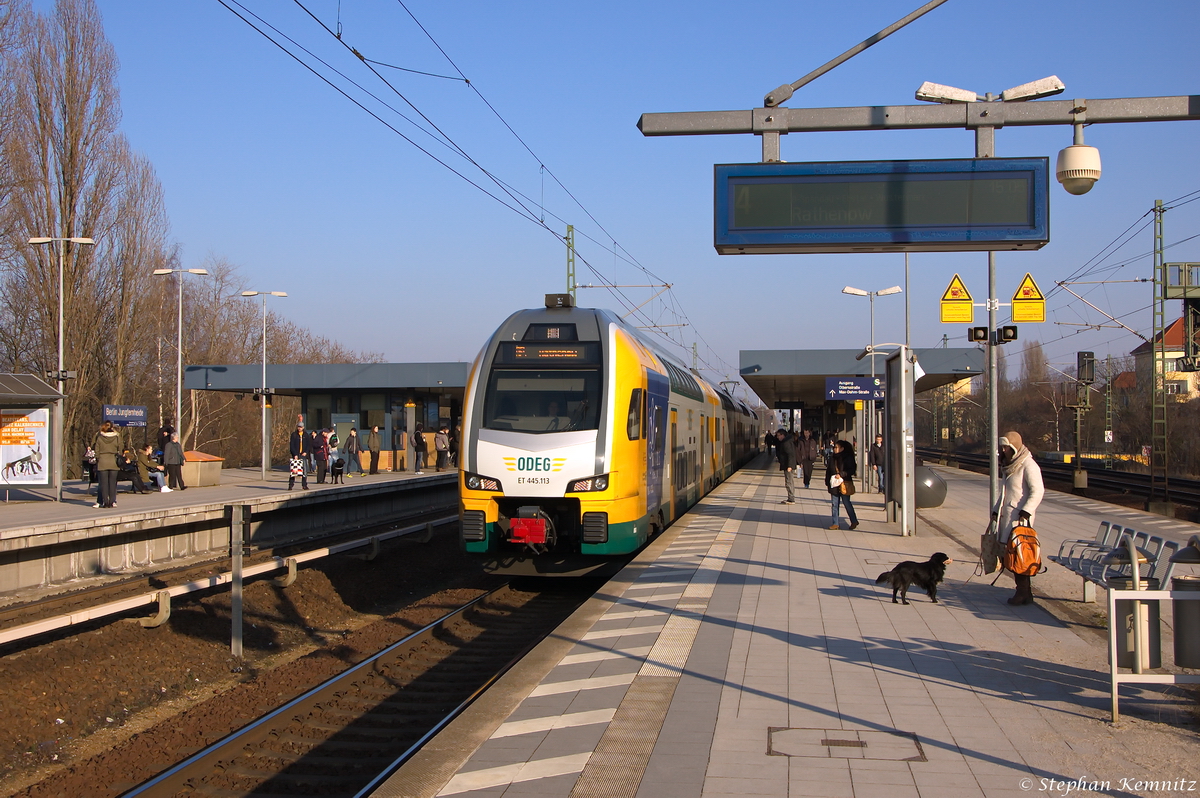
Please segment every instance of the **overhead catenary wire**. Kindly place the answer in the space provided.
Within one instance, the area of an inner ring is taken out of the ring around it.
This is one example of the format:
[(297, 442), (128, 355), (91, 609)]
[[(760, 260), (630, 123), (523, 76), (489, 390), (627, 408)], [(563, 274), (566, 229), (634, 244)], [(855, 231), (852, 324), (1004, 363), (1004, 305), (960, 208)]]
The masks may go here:
[[(544, 162), (471, 80), (464, 73), (441, 45), (402, 0), (398, 3), (458, 74), (461, 81), (466, 83), (504, 126), (539, 164), (539, 171), (548, 175), (613, 244), (612, 250), (606, 247), (593, 237), (579, 231), (585, 237), (641, 271), (657, 282), (667, 282), (644, 266), (624, 247), (617, 242), (615, 238), (595, 216)], [(492, 174), (481, 166), (400, 92), (381, 74), (369, 65), (374, 64), (396, 68), (365, 56), (335, 33), (298, 0), (293, 0), (299, 7), (361, 61), (398, 96), (415, 111), (449, 143), (470, 162), (482, 171), (508, 195), (528, 210), (535, 204), (532, 199)], [(669, 292), (672, 305), (667, 311), (678, 317), (682, 316), (708, 351), (720, 360), (726, 371), (734, 371), (734, 367), (723, 360), (686, 317), (673, 292)], [(545, 212), (544, 199), (537, 204), (541, 213), (538, 217), (538, 222), (544, 225)], [(620, 298), (626, 302), (633, 302), (622, 294)], [(529, 202), (528, 206), (520, 202), (519, 198)], [(610, 289), (614, 296), (621, 292)], [(708, 366), (713, 372), (722, 370)], [(556, 237), (562, 239), (560, 235), (551, 230)], [(426, 74), (416, 70), (404, 70)], [(672, 341), (685, 348), (684, 344)], [(625, 254), (619, 256), (618, 249)], [(589, 262), (589, 268), (595, 270)]]

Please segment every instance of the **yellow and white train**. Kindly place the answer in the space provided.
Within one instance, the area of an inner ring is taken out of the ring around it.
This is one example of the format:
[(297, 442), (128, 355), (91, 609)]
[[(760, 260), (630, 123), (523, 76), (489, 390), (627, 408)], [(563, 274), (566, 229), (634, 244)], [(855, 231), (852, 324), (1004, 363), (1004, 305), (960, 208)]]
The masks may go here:
[(764, 419), (720, 387), (712, 385), (609, 310), (574, 308), (570, 295), (547, 294), (545, 309), (521, 310), (507, 319), (488, 341), (472, 367), (463, 410), (460, 485), (461, 538), (466, 551), (486, 556), (492, 568), (525, 573), (581, 573), (613, 556), (634, 552), (759, 451)]

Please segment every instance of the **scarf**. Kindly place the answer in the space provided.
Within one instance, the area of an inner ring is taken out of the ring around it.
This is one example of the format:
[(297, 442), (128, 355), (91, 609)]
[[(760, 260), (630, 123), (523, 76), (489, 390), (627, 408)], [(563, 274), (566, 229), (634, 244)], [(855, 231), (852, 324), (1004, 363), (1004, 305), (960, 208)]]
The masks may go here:
[(1004, 466), (1004, 471), (1005, 477), (1011, 476), (1017, 471), (1018, 467), (1023, 466), (1024, 462), (1032, 457), (1031, 453), (1026, 446), (1021, 446), (1020, 450), (1016, 453), (1012, 460), (1008, 465)]

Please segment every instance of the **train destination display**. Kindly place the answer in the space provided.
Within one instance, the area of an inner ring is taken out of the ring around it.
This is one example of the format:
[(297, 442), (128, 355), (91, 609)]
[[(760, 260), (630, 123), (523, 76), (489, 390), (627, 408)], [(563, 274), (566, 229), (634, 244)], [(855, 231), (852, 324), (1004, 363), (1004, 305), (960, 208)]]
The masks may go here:
[(848, 252), (1024, 250), (1038, 249), (1049, 242), (1048, 198), (1049, 170), (1047, 158), (1015, 158), (809, 163), (736, 164), (715, 166), (715, 246), (719, 254), (843, 253)]
[(534, 361), (545, 363), (550, 362), (600, 363), (599, 343), (504, 343), (500, 344), (498, 359), (501, 363), (510, 364)]

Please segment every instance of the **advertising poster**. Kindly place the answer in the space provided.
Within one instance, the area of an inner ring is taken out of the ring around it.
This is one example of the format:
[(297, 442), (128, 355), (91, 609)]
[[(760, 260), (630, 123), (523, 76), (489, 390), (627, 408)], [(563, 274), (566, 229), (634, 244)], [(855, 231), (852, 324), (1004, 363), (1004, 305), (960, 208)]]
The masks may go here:
[(51, 411), (47, 408), (31, 409), (0, 409), (0, 485), (15, 485), (48, 486), (50, 482), (49, 464), (50, 460), (49, 431)]

